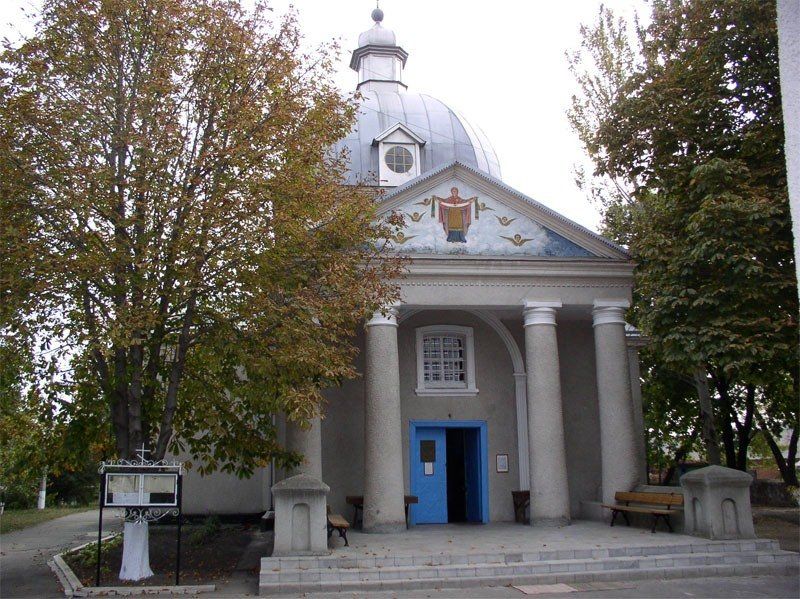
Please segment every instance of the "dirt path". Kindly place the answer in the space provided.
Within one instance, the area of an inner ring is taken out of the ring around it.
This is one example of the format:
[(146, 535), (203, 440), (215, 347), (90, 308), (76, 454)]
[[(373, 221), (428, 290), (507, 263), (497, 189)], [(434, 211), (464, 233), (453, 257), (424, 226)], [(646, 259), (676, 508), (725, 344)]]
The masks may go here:
[(800, 553), (800, 508), (782, 508), (754, 507), (753, 512), (756, 535), (761, 538), (775, 539), (780, 543), (781, 549)]

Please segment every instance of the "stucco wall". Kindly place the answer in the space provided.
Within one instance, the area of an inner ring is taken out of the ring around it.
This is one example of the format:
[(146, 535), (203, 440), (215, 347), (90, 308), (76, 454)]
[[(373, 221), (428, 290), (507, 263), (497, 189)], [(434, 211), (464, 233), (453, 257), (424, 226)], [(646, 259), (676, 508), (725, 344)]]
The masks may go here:
[[(187, 515), (226, 514), (253, 514), (266, 511), (269, 507), (269, 468), (257, 469), (250, 479), (240, 479), (236, 475), (219, 472), (204, 476), (199, 475), (196, 467), (184, 473), (183, 484), (183, 511)], [(179, 456), (178, 459), (189, 460), (188, 456)]]
[(580, 500), (593, 500), (598, 497), (601, 483), (600, 436), (592, 321), (565, 321), (558, 324), (558, 342), (560, 358), (562, 395), (564, 414), (568, 477), (570, 492), (572, 517), (579, 517)]
[[(352, 520), (352, 507), (345, 504), (345, 495), (363, 495), (364, 489), (363, 479), (364, 463), (364, 378), (360, 377), (353, 380), (347, 381), (339, 388), (331, 389), (325, 392), (325, 416), (322, 421), (322, 456), (323, 480), (330, 488), (328, 502), (334, 512), (345, 515), (348, 520)], [(364, 332), (362, 328), (358, 333), (355, 341), (360, 351), (356, 363), (357, 372), (364, 373)]]

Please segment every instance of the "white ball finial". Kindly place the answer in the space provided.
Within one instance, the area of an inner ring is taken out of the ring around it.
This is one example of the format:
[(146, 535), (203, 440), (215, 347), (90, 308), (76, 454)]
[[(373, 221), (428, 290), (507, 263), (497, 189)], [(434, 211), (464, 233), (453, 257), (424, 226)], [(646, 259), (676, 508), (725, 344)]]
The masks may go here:
[(371, 12), (371, 17), (374, 22), (379, 23), (383, 21), (384, 15), (383, 11), (378, 7), (377, 7)]

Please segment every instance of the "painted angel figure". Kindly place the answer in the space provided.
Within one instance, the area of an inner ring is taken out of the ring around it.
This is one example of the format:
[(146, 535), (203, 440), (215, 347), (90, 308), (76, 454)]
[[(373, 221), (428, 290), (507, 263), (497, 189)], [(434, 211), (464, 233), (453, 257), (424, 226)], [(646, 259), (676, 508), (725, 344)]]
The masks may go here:
[(433, 195), (431, 200), (439, 202), (438, 221), (442, 224), (447, 237), (447, 242), (455, 242), (466, 243), (466, 235), (472, 220), (472, 205), (477, 200), (477, 196), (465, 199), (460, 197), (458, 188), (454, 187), (451, 190), (451, 195), (447, 198), (441, 198), (437, 196)]

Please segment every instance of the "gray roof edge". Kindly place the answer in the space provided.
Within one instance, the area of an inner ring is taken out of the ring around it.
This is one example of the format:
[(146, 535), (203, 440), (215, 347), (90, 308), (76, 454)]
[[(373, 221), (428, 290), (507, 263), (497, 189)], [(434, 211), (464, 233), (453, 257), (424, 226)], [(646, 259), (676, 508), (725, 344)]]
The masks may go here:
[(388, 200), (414, 186), (419, 183), (439, 175), (450, 169), (460, 167), (477, 176), (484, 179), (507, 192), (519, 198), (546, 213), (557, 220), (583, 234), (587, 235), (629, 258), (632, 256), (627, 249), (618, 245), (599, 234), (581, 225), (508, 185), (501, 180), (489, 174), (456, 160), (431, 170), (399, 186), (388, 192), (380, 199), (380, 203), (384, 203)]

